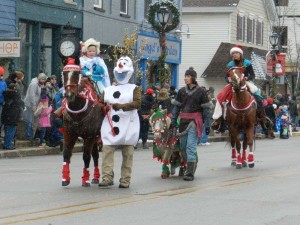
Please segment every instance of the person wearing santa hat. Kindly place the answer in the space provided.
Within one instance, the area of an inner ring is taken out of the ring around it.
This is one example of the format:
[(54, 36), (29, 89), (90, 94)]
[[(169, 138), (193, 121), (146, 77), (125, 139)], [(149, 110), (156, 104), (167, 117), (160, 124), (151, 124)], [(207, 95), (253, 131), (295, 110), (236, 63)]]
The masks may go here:
[[(259, 93), (259, 90), (256, 85), (251, 81), (255, 79), (255, 76), (251, 61), (247, 59), (244, 59), (243, 54), (242, 46), (237, 45), (230, 49), (230, 55), (232, 56), (232, 60), (227, 64), (227, 70), (234, 67), (242, 67), (245, 69), (244, 76), (246, 80), (246, 84), (249, 90), (254, 96), (257, 103), (257, 115), (260, 121), (265, 121), (266, 117), (262, 100), (262, 98)], [(217, 96), (217, 100), (213, 116), (214, 121), (212, 125), (212, 128), (219, 131), (223, 133), (225, 131), (226, 127), (224, 119), (222, 116), (222, 106), (221, 106), (223, 102), (232, 100), (227, 98), (232, 95), (228, 95), (232, 92), (232, 84), (227, 84), (220, 92)], [(271, 136), (275, 136), (272, 133)], [(231, 82), (227, 80), (228, 83)], [(228, 78), (226, 75), (226, 79)]]
[(82, 44), (81, 52), (82, 50), (83, 55), (80, 59), (80, 64), (82, 68), (82, 74), (88, 76), (90, 76), (95, 83), (96, 83), (98, 91), (102, 94), (104, 90), (104, 88), (110, 86), (111, 84), (109, 76), (107, 67), (104, 61), (100, 56), (99, 58), (100, 50), (100, 42), (97, 42), (95, 39), (91, 38), (87, 40)]

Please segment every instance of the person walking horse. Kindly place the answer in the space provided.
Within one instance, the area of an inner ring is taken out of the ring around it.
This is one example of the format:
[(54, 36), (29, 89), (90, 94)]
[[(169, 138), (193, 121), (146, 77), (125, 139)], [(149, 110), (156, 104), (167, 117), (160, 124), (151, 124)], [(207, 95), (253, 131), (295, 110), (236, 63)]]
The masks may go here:
[(207, 94), (205, 90), (199, 86), (196, 80), (197, 74), (193, 67), (190, 67), (185, 73), (185, 82), (186, 86), (180, 89), (177, 95), (175, 100), (172, 100), (172, 104), (176, 106), (173, 109), (172, 116), (171, 129), (175, 127), (178, 115), (180, 118), (179, 132), (186, 132), (180, 139), (181, 145), (183, 152), (184, 161), (187, 162), (186, 170), (183, 179), (186, 181), (193, 181), (196, 168), (197, 164), (197, 142), (202, 133), (202, 109), (201, 105), (209, 102)]

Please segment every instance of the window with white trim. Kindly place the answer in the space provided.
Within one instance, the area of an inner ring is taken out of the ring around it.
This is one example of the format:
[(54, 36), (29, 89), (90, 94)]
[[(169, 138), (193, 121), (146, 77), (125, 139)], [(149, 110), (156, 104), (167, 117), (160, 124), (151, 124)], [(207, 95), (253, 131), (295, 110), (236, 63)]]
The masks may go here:
[(263, 20), (259, 19), (258, 20), (256, 24), (256, 44), (259, 45), (263, 45), (263, 35), (264, 25)]
[(103, 6), (103, 1), (101, 0), (94, 0), (94, 7), (101, 8), (102, 10)]
[(148, 13), (150, 6), (150, 5), (152, 2), (152, 0), (145, 0), (144, 3), (144, 18), (147, 19), (148, 19)]
[(128, 0), (120, 0), (121, 4), (120, 5), (120, 13), (123, 14), (127, 15), (128, 13)]
[(237, 16), (237, 30), (236, 39), (239, 41), (244, 41), (245, 39), (245, 19), (244, 14), (240, 13)]
[(250, 43), (254, 43), (254, 33), (255, 21), (253, 16), (249, 16), (249, 18), (247, 20), (247, 42)]

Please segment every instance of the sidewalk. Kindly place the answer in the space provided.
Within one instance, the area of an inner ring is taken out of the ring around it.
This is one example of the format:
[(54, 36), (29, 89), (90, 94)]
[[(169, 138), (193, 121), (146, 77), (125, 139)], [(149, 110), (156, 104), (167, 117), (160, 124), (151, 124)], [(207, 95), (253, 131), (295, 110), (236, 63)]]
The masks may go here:
[[(6, 150), (0, 149), (0, 159), (3, 158), (14, 158), (18, 157), (37, 156), (46, 155), (61, 154), (59, 146), (55, 147), (49, 147), (41, 148), (37, 146), (34, 146), (30, 141), (16, 140), (16, 149), (14, 150)], [(227, 141), (229, 140), (228, 133), (224, 133), (226, 134), (214, 134), (214, 136), (209, 136), (209, 142), (220, 142)], [(80, 152), (82, 152), (83, 143), (78, 141), (73, 150), (73, 153)], [(264, 135), (260, 134), (256, 134), (256, 139), (265, 139)], [(152, 140), (148, 140), (149, 151), (153, 145), (153, 144)], [(138, 147), (137, 151), (142, 150), (142, 144), (143, 143), (139, 142), (137, 147)], [(300, 136), (300, 132), (299, 131), (297, 132), (293, 132), (292, 136)], [(279, 139), (279, 133), (275, 133), (275, 137)], [(299, 128), (296, 129), (300, 130)]]

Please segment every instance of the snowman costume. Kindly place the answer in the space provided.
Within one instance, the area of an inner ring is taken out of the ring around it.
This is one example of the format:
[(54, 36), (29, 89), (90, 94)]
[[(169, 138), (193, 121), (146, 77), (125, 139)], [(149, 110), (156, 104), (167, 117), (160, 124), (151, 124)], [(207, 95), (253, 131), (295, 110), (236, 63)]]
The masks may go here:
[(104, 89), (104, 102), (110, 106), (110, 110), (106, 115), (103, 121), (101, 129), (101, 135), (103, 143), (102, 164), (103, 179), (99, 186), (108, 186), (113, 185), (113, 180), (114, 176), (113, 169), (114, 159), (113, 161), (114, 152), (117, 147), (122, 150), (123, 161), (121, 169), (120, 188), (128, 188), (130, 184), (134, 145), (137, 143), (139, 136), (140, 124), (137, 110), (141, 104), (141, 93), (139, 87), (134, 84), (127, 83), (134, 72), (132, 61), (128, 56), (119, 59), (114, 70), (114, 76), (118, 85), (110, 86)]

